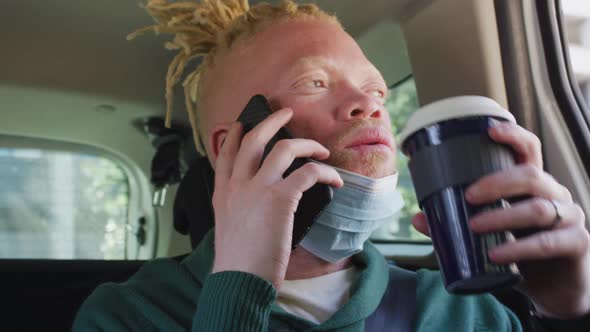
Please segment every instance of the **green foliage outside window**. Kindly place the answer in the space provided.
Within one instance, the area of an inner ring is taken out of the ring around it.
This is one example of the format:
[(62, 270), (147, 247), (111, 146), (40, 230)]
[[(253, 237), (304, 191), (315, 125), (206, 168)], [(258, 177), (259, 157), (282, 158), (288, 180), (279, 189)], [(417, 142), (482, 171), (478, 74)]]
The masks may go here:
[[(389, 225), (385, 234), (382, 231), (376, 238), (380, 240), (430, 240), (414, 229), (411, 223), (411, 219), (416, 213), (420, 211), (407, 165), (408, 159), (401, 152), (398, 147), (396, 166), (399, 173), (398, 180), (398, 188), (404, 200), (405, 204), (398, 218)], [(385, 106), (389, 113), (391, 120), (392, 130), (396, 138), (396, 142), (399, 146), (398, 136), (411, 114), (418, 109), (419, 105), (415, 85), (413, 79), (409, 79), (390, 91), (391, 95)]]
[(126, 173), (116, 162), (102, 156), (52, 150), (12, 148), (0, 148), (0, 230), (0, 258), (75, 259), (125, 259), (125, 237), (127, 230), (129, 195), (129, 185)]
[(125, 171), (118, 165), (114, 162), (108, 159), (98, 158), (87, 158), (80, 161), (80, 169), (82, 174), (89, 180), (83, 192), (83, 196), (88, 202), (93, 202), (85, 212), (89, 214), (83, 217), (92, 220), (101, 220), (104, 226), (98, 233), (102, 235), (102, 239), (96, 241), (100, 244), (99, 249), (104, 259), (124, 259), (126, 247), (125, 238), (127, 232), (128, 220), (129, 192), (128, 180)]

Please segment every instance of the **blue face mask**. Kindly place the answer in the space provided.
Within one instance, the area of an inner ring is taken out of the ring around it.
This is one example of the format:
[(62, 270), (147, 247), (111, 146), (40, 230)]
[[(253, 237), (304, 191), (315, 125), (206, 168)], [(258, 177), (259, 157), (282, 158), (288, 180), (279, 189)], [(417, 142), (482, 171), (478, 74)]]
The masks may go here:
[(362, 251), (364, 242), (368, 239), (373, 232), (385, 224), (392, 221), (394, 216), (401, 210), (404, 204), (401, 195), (396, 189), (398, 174), (393, 175), (378, 179), (374, 179), (334, 167), (341, 177), (344, 183), (342, 188), (334, 190), (334, 195), (332, 200), (321, 213), (316, 222), (305, 236), (300, 243), (301, 246), (323, 260), (334, 263), (351, 256)]

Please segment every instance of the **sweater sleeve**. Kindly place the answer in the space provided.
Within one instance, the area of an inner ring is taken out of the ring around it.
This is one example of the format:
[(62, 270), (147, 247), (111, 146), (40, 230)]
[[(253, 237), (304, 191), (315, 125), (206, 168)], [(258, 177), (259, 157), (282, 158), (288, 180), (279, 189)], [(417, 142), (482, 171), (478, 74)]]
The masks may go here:
[(192, 331), (245, 331), (249, 332), (264, 331), (268, 330), (268, 322), (272, 303), (276, 296), (276, 290), (270, 282), (255, 275), (247, 273), (234, 271), (226, 271), (212, 274), (206, 279), (198, 301), (197, 308), (193, 322)]
[(109, 283), (99, 286), (86, 300), (78, 312), (73, 327), (73, 331), (186, 331), (192, 327), (192, 331), (237, 331), (254, 332), (267, 330), (271, 306), (277, 292), (270, 282), (251, 274), (234, 271), (227, 271), (209, 275), (199, 290), (194, 292), (182, 286), (190, 283), (187, 279), (175, 277), (175, 273), (164, 278), (136, 280), (121, 284)]
[(141, 306), (137, 306), (133, 301), (129, 302), (129, 296), (120, 285), (112, 283), (108, 283), (99, 286), (84, 302), (78, 311), (73, 324), (72, 332), (83, 331), (156, 331), (156, 327), (142, 314), (138, 314), (137, 310), (141, 310)]

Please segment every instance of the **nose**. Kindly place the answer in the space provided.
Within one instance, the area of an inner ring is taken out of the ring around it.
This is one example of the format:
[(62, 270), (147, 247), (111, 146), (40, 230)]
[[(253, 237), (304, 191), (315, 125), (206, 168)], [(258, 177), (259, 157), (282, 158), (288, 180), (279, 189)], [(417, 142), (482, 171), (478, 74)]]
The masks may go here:
[(384, 111), (383, 103), (378, 98), (367, 92), (357, 89), (349, 91), (346, 95), (345, 100), (340, 106), (338, 112), (340, 120), (349, 120), (365, 118), (382, 118)]

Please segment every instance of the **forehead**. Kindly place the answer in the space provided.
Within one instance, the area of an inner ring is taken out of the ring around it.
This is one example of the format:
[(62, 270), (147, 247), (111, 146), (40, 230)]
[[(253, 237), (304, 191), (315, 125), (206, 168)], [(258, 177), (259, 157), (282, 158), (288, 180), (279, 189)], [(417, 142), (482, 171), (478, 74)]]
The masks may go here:
[(311, 19), (303, 19), (292, 20), (275, 24), (258, 33), (255, 37), (241, 41), (236, 54), (240, 53), (248, 58), (256, 59), (268, 67), (273, 65), (290, 66), (297, 64), (313, 64), (315, 60), (320, 59), (334, 66), (364, 63), (370, 65), (357, 43), (337, 24), (325, 20)]

